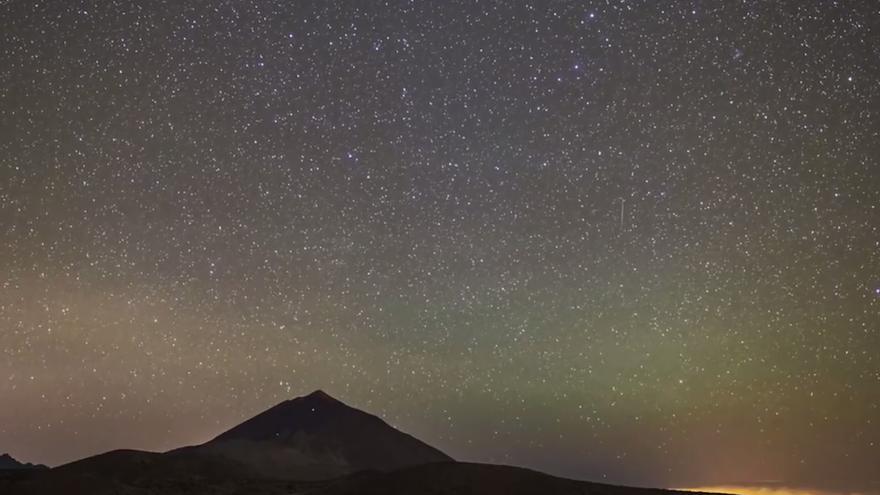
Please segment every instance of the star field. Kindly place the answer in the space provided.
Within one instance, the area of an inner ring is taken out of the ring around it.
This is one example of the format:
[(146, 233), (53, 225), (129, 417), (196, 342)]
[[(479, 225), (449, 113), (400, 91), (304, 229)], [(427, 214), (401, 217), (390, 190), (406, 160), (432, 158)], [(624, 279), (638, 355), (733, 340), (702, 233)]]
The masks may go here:
[(322, 388), (461, 459), (523, 465), (570, 477), (664, 486), (766, 480), (860, 491), (877, 490), (880, 425), (880, 5), (865, 1), (364, 1), (10, 1), (0, 3), (0, 450), (24, 460), (56, 464), (115, 448), (167, 449), (198, 442), (284, 399)]

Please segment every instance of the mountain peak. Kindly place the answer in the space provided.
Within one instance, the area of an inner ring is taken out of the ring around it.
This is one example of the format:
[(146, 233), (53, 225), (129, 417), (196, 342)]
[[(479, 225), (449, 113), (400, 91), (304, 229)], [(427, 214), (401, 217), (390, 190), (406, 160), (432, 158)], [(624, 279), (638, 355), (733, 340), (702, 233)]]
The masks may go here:
[(362, 470), (391, 470), (410, 465), (433, 462), (447, 462), (453, 460), (436, 449), (394, 428), (378, 417), (347, 405), (321, 390), (316, 390), (310, 394), (285, 401), (243, 422), (197, 448), (244, 462), (266, 475), (294, 477), (330, 478)]
[(341, 403), (341, 402), (320, 389), (318, 389), (307, 395), (300, 398), (306, 400), (323, 402), (334, 403)]

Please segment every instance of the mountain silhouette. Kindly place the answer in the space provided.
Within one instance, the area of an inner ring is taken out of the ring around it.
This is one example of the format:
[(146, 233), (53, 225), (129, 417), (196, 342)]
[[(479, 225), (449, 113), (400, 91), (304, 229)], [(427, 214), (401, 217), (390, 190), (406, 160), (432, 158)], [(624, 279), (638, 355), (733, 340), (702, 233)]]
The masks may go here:
[[(0, 469), (0, 492), (4, 495), (44, 495), (62, 493), (69, 495), (160, 495), (234, 493), (257, 495), (304, 493), (315, 495), (387, 495), (417, 493), (444, 495), (479, 493), (483, 495), (521, 494), (644, 495), (673, 495), (668, 490), (621, 487), (559, 478), (523, 468), (458, 462), (440, 451), (393, 427), (377, 417), (346, 405), (319, 390), (308, 395), (283, 402), (224, 432), (206, 443), (161, 453), (127, 450), (116, 450), (77, 461), (52, 469)], [(0, 463), (23, 465), (8, 456), (1, 456)]]
[(0, 470), (10, 470), (33, 469), (43, 469), (47, 467), (40, 464), (22, 463), (18, 461), (14, 458), (8, 454), (0, 455)]
[(319, 390), (305, 396), (283, 402), (223, 433), (205, 444), (181, 450), (214, 455), (238, 461), (262, 476), (292, 479), (327, 479), (366, 470), (390, 471), (413, 465), (453, 461), (451, 457), (415, 438), (392, 427), (380, 418), (349, 406)]

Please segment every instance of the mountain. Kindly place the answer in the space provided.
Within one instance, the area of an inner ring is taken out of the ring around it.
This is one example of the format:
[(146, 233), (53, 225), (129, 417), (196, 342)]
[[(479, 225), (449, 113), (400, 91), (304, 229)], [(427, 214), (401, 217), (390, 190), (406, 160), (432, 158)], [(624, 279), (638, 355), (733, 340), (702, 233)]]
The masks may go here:
[(47, 467), (43, 465), (37, 465), (29, 463), (22, 463), (18, 461), (12, 457), (8, 454), (0, 455), (0, 470), (10, 470), (33, 469), (43, 469)]
[[(283, 402), (200, 445), (159, 453), (130, 450), (118, 450), (80, 460), (52, 469), (0, 469), (0, 492), (4, 495), (45, 495), (61, 493), (68, 495), (171, 495), (226, 494), (277, 495), (299, 493), (314, 495), (400, 495), (412, 493), (504, 495), (531, 494), (609, 495), (677, 495), (683, 492), (614, 486), (559, 478), (523, 468), (457, 462), (438, 450), (392, 427), (377, 417), (348, 406), (319, 390), (306, 396)], [(9, 456), (1, 456), (0, 463), (23, 466)]]
[(41, 474), (13, 477), (0, 475), (0, 495), (52, 495), (62, 493), (66, 495), (156, 495), (234, 493), (273, 494), (290, 493), (302, 487), (308, 487), (309, 483), (285, 482), (261, 478), (241, 463), (226, 458), (189, 451), (178, 451), (160, 453), (131, 450), (116, 450), (80, 460), (48, 470)]
[(377, 417), (349, 406), (319, 390), (305, 396), (283, 402), (229, 430), (203, 445), (182, 449), (176, 452), (196, 452), (200, 454), (222, 457), (237, 461), (261, 476), (278, 479), (312, 480), (333, 478), (365, 470), (389, 471), (420, 464), (454, 461), (449, 456), (411, 436), (396, 429)]
[(484, 495), (532, 495), (536, 494), (571, 495), (699, 495), (695, 493), (658, 489), (627, 487), (566, 479), (523, 468), (499, 465), (457, 462), (453, 463), (435, 463), (410, 467), (389, 473), (373, 473), (369, 475), (350, 477), (331, 484), (313, 493), (323, 495), (406, 495), (418, 493), (428, 493), (435, 495), (479, 494)]
[[(286, 495), (299, 493), (313, 495), (407, 495), (417, 493), (440, 495), (478, 494), (483, 495), (697, 495), (693, 493), (654, 489), (625, 487), (559, 478), (542, 473), (517, 467), (456, 462), (435, 463), (409, 467), (390, 472), (367, 471), (332, 480), (310, 481), (277, 480), (261, 478), (236, 477), (236, 472), (209, 476), (189, 476), (181, 471), (163, 473), (160, 468), (167, 454), (154, 454), (132, 451), (118, 451), (100, 456), (103, 467), (112, 471), (94, 471), (79, 463), (76, 469), (46, 471), (45, 475), (6, 480), (0, 475), (0, 493), (7, 495), (46, 495), (62, 493), (66, 495), (206, 495), (211, 494)], [(123, 466), (123, 474), (114, 470)]]

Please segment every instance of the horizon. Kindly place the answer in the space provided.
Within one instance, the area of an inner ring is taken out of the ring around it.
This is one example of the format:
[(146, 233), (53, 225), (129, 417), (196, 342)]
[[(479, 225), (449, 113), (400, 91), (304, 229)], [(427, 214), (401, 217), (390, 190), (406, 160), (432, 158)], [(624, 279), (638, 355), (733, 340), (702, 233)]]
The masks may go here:
[[(583, 479), (559, 473), (554, 474), (553, 469), (545, 469), (548, 474), (591, 482), (598, 482), (616, 485), (651, 488), (662, 488), (678, 491), (704, 493), (715, 493), (735, 495), (880, 495), (880, 480), (856, 490), (835, 487), (827, 480), (813, 484), (794, 484), (781, 480), (715, 480), (691, 485), (671, 486), (658, 486), (650, 484), (632, 484), (628, 485), (610, 480)], [(328, 393), (320, 387), (309, 392), (282, 400), (251, 416), (241, 418), (240, 422), (220, 430), (199, 441), (175, 446), (165, 450), (149, 450), (130, 447), (120, 447), (106, 451), (92, 453), (80, 458), (72, 459), (54, 465), (35, 460), (21, 459), (13, 455), (10, 456), (18, 462), (42, 465), (52, 468), (120, 450), (131, 450), (156, 453), (166, 452), (181, 448), (202, 444), (210, 440), (256, 416), (273, 408), (296, 400), (312, 397), (326, 397), (347, 407), (356, 407), (349, 404), (343, 399)], [(536, 470), (536, 466), (515, 464), (502, 464)], [(480, 463), (479, 460), (457, 459), (453, 462)], [(407, 433), (391, 423), (387, 423), (392, 427)], [(0, 452), (0, 456), (12, 454)], [(361, 411), (371, 415), (370, 411)], [(381, 416), (376, 416), (385, 421)]]
[(568, 478), (644, 486), (711, 486), (737, 480), (783, 480), (794, 487), (877, 493), (880, 446), (880, 69), (880, 15), (874, 2), (672, 0), (287, 2), (276, 0), (117, 2), (0, 2), (0, 452), (53, 465), (118, 447), (162, 451), (200, 441), (304, 390), (321, 388), (458, 459), (522, 466)]

